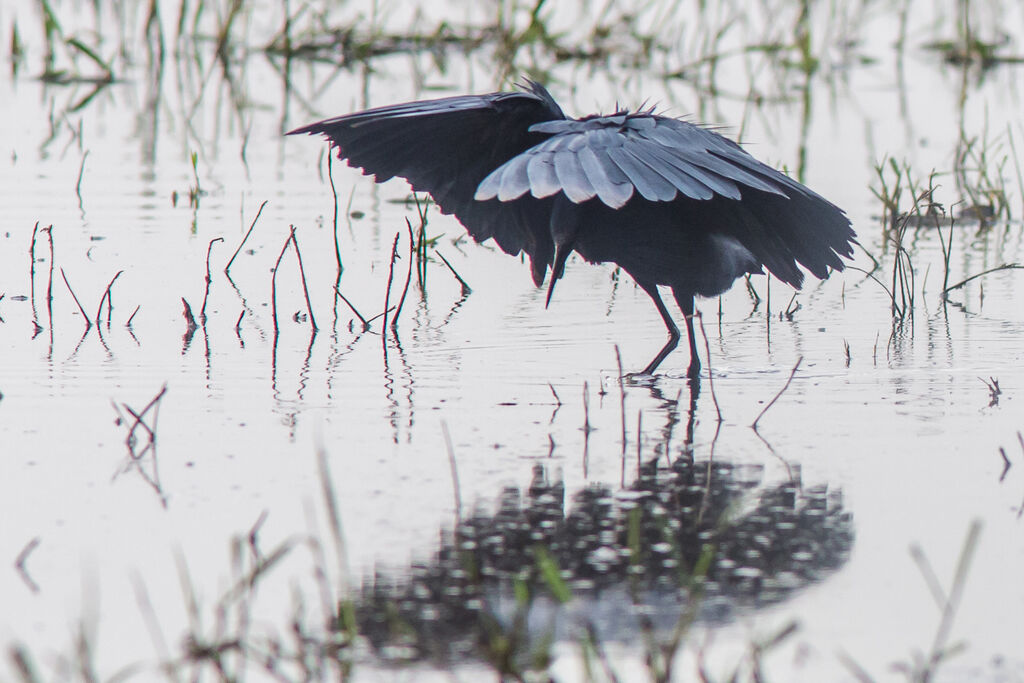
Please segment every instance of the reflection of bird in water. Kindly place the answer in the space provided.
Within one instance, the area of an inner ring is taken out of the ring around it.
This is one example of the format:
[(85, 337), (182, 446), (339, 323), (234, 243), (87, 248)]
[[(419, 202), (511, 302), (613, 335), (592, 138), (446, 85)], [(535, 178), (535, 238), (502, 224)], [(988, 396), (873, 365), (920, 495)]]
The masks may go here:
[[(537, 464), (527, 492), (508, 486), (497, 499), (493, 512), (481, 508), (445, 533), (429, 557), (415, 560), (406, 571), (376, 573), (353, 597), (360, 631), (386, 659), (397, 650), (403, 658), (475, 657), (494, 631), (524, 629), (523, 640), (542, 638), (548, 625), (590, 624), (601, 640), (634, 640), (645, 628), (671, 634), (688, 612), (704, 623), (727, 623), (741, 614), (782, 602), (803, 588), (821, 581), (846, 563), (855, 539), (853, 517), (843, 504), (841, 492), (824, 486), (802, 486), (800, 476), (781, 482), (767, 482), (763, 466), (693, 459), (684, 455), (665, 468), (657, 458), (642, 465), (634, 482), (622, 490), (595, 483), (575, 493), (566, 506), (564, 482)], [(560, 606), (549, 599), (557, 592), (544, 568), (554, 569), (572, 597), (572, 603)]]
[(444, 213), (454, 214), (477, 242), (493, 238), (506, 253), (529, 255), (534, 282), (539, 286), (550, 271), (548, 302), (572, 250), (591, 262), (615, 262), (651, 296), (669, 332), (669, 340), (643, 371), (650, 375), (677, 345), (680, 334), (657, 290), (658, 284), (670, 287), (686, 319), (691, 358), (689, 376), (699, 375), (693, 320), (695, 295), (714, 296), (726, 291), (738, 276), (767, 270), (795, 288), (803, 282), (798, 263), (820, 279), (844, 267), (840, 256), (851, 257), (854, 233), (844, 212), (808, 188), (753, 158), (735, 143), (703, 127), (643, 110), (570, 119), (541, 85), (528, 81), (521, 91), (452, 97), (381, 107), (325, 120), (290, 132), (325, 135), (344, 160), (382, 182), (397, 175), (407, 179), (414, 190), (429, 193)]

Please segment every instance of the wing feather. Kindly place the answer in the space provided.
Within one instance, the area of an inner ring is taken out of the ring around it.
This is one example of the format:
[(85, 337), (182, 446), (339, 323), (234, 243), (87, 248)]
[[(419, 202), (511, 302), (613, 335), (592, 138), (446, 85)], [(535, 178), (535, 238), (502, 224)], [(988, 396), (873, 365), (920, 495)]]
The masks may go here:
[(590, 146), (582, 146), (577, 154), (582, 168), (603, 203), (614, 209), (621, 208), (632, 197), (634, 189), (633, 185), (621, 171), (607, 156), (606, 150), (602, 149), (596, 150)]
[(706, 200), (714, 197), (715, 191), (697, 177), (692, 166), (679, 162), (655, 142), (648, 140), (638, 140), (633, 142), (631, 148), (635, 147), (635, 155), (675, 186), (677, 190), (687, 197), (700, 200)]
[(612, 147), (607, 149), (607, 156), (615, 165), (630, 181), (641, 196), (650, 201), (669, 201), (676, 196), (676, 188), (662, 176), (654, 171), (634, 154), (626, 145), (619, 147)]
[(566, 148), (564, 152), (555, 154), (554, 159), (555, 172), (562, 190), (572, 202), (579, 204), (594, 197), (596, 192), (581, 164), (576, 152)]
[(500, 177), (497, 198), (503, 203), (520, 197), (530, 190), (530, 184), (527, 169), (529, 159), (527, 155), (520, 154), (504, 165), (505, 170)]
[(717, 196), (740, 201), (744, 187), (786, 197), (793, 192), (817, 196), (789, 177), (755, 159), (734, 143), (712, 131), (684, 121), (641, 112), (574, 119), (558, 119), (532, 125), (530, 131), (551, 136), (519, 154), (529, 159), (514, 158), (494, 170), (483, 179), (475, 195), (478, 200), (494, 198), (507, 201), (522, 197), (527, 190), (535, 197), (548, 197), (561, 191), (576, 204), (596, 197), (609, 208), (621, 208), (635, 193), (650, 201), (673, 201), (679, 192), (687, 198), (705, 201)]
[(538, 151), (529, 155), (529, 160), (527, 169), (531, 192), (532, 196), (538, 198), (548, 197), (560, 191), (561, 187), (554, 165), (554, 152)]

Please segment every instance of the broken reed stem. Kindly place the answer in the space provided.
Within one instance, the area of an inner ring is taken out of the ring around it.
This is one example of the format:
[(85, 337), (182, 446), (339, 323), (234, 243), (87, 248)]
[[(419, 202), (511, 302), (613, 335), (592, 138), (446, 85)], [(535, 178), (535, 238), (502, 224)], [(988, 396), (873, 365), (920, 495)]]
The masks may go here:
[(16, 557), (15, 566), (17, 568), (23, 570), (26, 562), (30, 554), (41, 544), (41, 537), (34, 537), (25, 545)]
[(410, 284), (413, 262), (414, 251), (415, 249), (413, 232), (411, 222), (406, 218), (407, 227), (410, 241), (406, 280), (391, 324), (392, 331), (397, 337), (397, 325), (399, 316), (403, 307)]
[[(582, 429), (587, 436), (593, 429), (589, 421), (589, 391), (588, 382), (584, 380), (583, 389), (583, 393), (582, 397), (584, 414), (584, 423)], [(623, 455), (624, 453), (624, 447), (623, 449)]]
[(468, 285), (455, 270), (445, 257), (440, 252), (435, 249), (434, 251), (456, 278), (463, 288), (463, 294), (467, 295), (472, 293), (472, 289)]
[(367, 320), (367, 325), (369, 325), (373, 322), (385, 315), (386, 313), (390, 313), (391, 311), (395, 310), (395, 306), (391, 306), (385, 313), (379, 313), (375, 315)]
[(327, 163), (328, 169), (328, 176), (333, 198), (333, 231), (335, 251), (337, 267), (337, 278), (340, 279), (343, 269), (340, 251), (340, 246), (338, 232), (338, 197), (334, 181), (332, 165), (333, 159), (333, 150), (329, 150)]
[(279, 333), (276, 298), (276, 279), (280, 264), (283, 258), (284, 254), (292, 240), (292, 236), (294, 235), (295, 227), (291, 225), (289, 237), (285, 240), (280, 253), (275, 263), (272, 274), (272, 315), (273, 321), (275, 338)]
[(454, 450), (446, 421), (442, 420), (441, 425), (449, 461), (453, 486), (453, 492), (457, 527), (461, 522), (461, 494), (456, 460)]
[(112, 305), (111, 294), (112, 286), (124, 271), (122, 270), (117, 272), (108, 285), (98, 305), (96, 317), (96, 326), (99, 327), (101, 322), (101, 317), (104, 301), (107, 301), (108, 307), (107, 323), (109, 329)]
[(791, 371), (789, 376), (785, 384), (782, 388), (760, 413), (751, 425), (751, 429), (757, 430), (757, 426), (759, 421), (764, 415), (776, 402), (789, 387), (804, 357), (800, 356)]
[(336, 568), (339, 573), (339, 579), (342, 585), (342, 595), (338, 595), (338, 599), (348, 599), (348, 583), (347, 579), (348, 563), (340, 509), (337, 496), (333, 486), (333, 480), (331, 476), (326, 451), (322, 444), (318, 444), (316, 451), (318, 471), (321, 485), (321, 492), (327, 513), (328, 524), (335, 549)]
[(78, 306), (81, 313), (85, 321), (87, 333), (92, 326), (92, 322), (73, 290), (67, 278), (63, 268), (61, 268), (61, 274), (64, 281), (75, 302)]
[(51, 340), (52, 338), (53, 320), (52, 311), (54, 270), (55, 266), (54, 259), (53, 225), (51, 224), (45, 230), (48, 235), (50, 257), (50, 261), (48, 277), (47, 300), (48, 326), (51, 332)]
[(35, 249), (37, 237), (37, 233), (39, 229), (39, 221), (36, 221), (33, 231), (31, 241), (29, 253), (30, 253), (30, 286), (31, 302), (33, 310), (33, 319), (35, 319), (35, 286), (34, 282), (35, 266)]
[[(39, 585), (34, 581), (28, 571), (26, 564), (29, 556), (41, 542), (41, 537), (33, 537), (22, 549), (16, 558), (14, 566), (18, 573), (33, 593), (38, 593), (40, 589)], [(38, 680), (31, 671), (25, 670), (22, 677), (25, 681), (33, 681)]]
[[(134, 451), (130, 446), (136, 429), (140, 426), (145, 429), (149, 436), (149, 441), (154, 444), (156, 440), (156, 425), (159, 413), (159, 403), (167, 391), (167, 386), (165, 383), (158, 394), (151, 399), (143, 409), (143, 410), (136, 414), (127, 404), (122, 404), (125, 409), (135, 420), (129, 431), (125, 441), (129, 446), (130, 450)], [(152, 426), (146, 424), (143, 418), (155, 405), (157, 408), (154, 412)]]
[(84, 173), (84, 169), (87, 158), (89, 154), (89, 150), (86, 150), (83, 155), (77, 180), (75, 190), (80, 203), (82, 202), (81, 189), (81, 185)]
[(425, 229), (427, 221), (425, 206), (421, 207), (418, 194), (414, 193), (413, 196), (415, 202), (417, 214), (420, 222), (418, 230), (418, 238), (416, 247), (417, 269), (418, 282), (420, 287), (420, 291), (425, 295), (426, 277), (426, 268), (427, 258)]
[(637, 476), (639, 480), (641, 475), (642, 455), (642, 410), (639, 409), (637, 419), (637, 443), (636, 447), (637, 463)]
[(384, 306), (383, 320), (382, 325), (384, 332), (382, 336), (382, 343), (386, 353), (387, 339), (386, 329), (387, 327), (387, 317), (390, 294), (393, 278), (394, 264), (397, 257), (397, 244), (401, 233), (396, 232), (392, 247)]
[(295, 249), (304, 295), (307, 306), (307, 310), (312, 330), (315, 333), (318, 329), (312, 309), (306, 277), (305, 276), (303, 263), (299, 246), (297, 242), (295, 227), (292, 227), (290, 239)]
[(618, 374), (618, 381), (620, 392), (620, 407), (621, 429), (621, 445), (623, 456), (625, 455), (627, 441), (626, 434), (625, 392), (623, 382), (623, 371), (620, 350), (617, 344), (614, 347), (616, 358)]
[(139, 310), (141, 305), (137, 305), (136, 309), (133, 312), (129, 318), (126, 323), (126, 327), (131, 328), (133, 319)]
[(944, 298), (949, 292), (960, 288), (964, 286), (968, 283), (976, 279), (992, 273), (1004, 270), (1019, 269), (1024, 269), (1024, 266), (1014, 263), (1000, 265), (976, 274), (965, 279), (958, 283), (943, 289), (942, 294)]
[(183, 316), (187, 322), (188, 334), (193, 333), (198, 326), (194, 317), (190, 306), (186, 299), (183, 297), (181, 298), (183, 305)]
[(224, 240), (221, 236), (210, 240), (208, 247), (206, 258), (205, 290), (200, 315), (200, 320), (204, 326), (207, 319), (205, 313), (212, 280), (210, 272), (210, 261), (213, 244), (217, 242), (223, 242)]
[(707, 359), (708, 379), (713, 401), (716, 411), (718, 423), (722, 423), (723, 419), (714, 386), (711, 364), (710, 347), (708, 338), (701, 313), (697, 311), (692, 315), (697, 318), (700, 326), (705, 346), (705, 350)]
[(339, 288), (335, 285), (334, 290), (336, 293), (342, 300), (359, 319), (363, 326), (363, 331), (369, 330), (370, 326), (367, 320), (341, 292)]
[(229, 271), (232, 264), (251, 234), (264, 208), (268, 202), (268, 200), (264, 200), (259, 209), (243, 239), (227, 264), (224, 270), (225, 275), (230, 278)]
[(30, 246), (30, 263), (31, 265), (30, 272), (34, 274), (34, 266), (35, 260), (34, 256), (36, 243), (37, 239), (37, 234), (39, 230), (39, 223), (38, 219), (35, 223), (32, 234)]

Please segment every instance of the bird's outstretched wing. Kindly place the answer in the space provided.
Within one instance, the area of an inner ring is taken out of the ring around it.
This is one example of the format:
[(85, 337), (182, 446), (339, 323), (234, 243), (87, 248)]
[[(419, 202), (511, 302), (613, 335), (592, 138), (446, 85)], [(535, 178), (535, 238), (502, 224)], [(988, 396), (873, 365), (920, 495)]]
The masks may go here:
[(521, 91), (472, 96), (458, 96), (375, 108), (326, 120), (293, 130), (289, 134), (324, 134), (342, 159), (382, 182), (396, 176), (405, 178), (414, 190), (430, 194), (443, 212), (455, 215), (478, 242), (493, 237), (504, 251), (514, 255), (526, 250), (533, 263), (534, 280), (542, 280), (554, 252), (548, 229), (549, 206), (535, 201), (521, 202), (513, 206), (497, 202), (482, 202), (473, 198), (481, 180), (496, 168), (552, 135), (532, 128), (535, 124), (564, 119), (564, 114), (548, 92), (541, 85), (529, 81)]
[(842, 269), (838, 254), (852, 256), (853, 230), (842, 211), (800, 183), (752, 157), (737, 144), (708, 129), (683, 121), (642, 111), (536, 123), (529, 130), (551, 136), (499, 166), (482, 181), (474, 197), (479, 200), (515, 201), (528, 194), (539, 199), (562, 193), (577, 205), (596, 198), (611, 210), (619, 210), (631, 201), (679, 203), (680, 223), (705, 232), (719, 232), (736, 238), (779, 278), (798, 287), (803, 277), (793, 260), (798, 261), (819, 278), (825, 277), (829, 267)]
[(576, 204), (597, 197), (610, 208), (620, 209), (636, 192), (648, 201), (672, 201), (678, 196), (705, 201), (716, 195), (732, 199), (741, 199), (741, 187), (787, 196), (790, 191), (808, 193), (807, 189), (776, 170), (756, 160), (733, 142), (707, 129), (684, 121), (641, 112), (620, 114), (534, 123), (529, 130), (551, 136), (498, 167), (482, 181), (475, 195), (478, 200), (496, 198), (507, 202), (529, 193), (538, 198), (547, 197), (561, 191)]

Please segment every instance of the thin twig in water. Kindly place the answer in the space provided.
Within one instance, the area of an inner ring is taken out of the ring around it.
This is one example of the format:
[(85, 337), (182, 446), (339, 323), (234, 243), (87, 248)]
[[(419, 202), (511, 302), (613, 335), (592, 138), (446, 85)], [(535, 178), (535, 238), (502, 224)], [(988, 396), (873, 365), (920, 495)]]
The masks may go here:
[(104, 301), (108, 301), (108, 315), (107, 319), (109, 328), (110, 317), (112, 304), (109, 304), (111, 297), (111, 290), (114, 283), (124, 271), (122, 270), (117, 272), (108, 285), (98, 305), (95, 324), (99, 328), (101, 320), (101, 317)]
[(396, 312), (392, 320), (391, 327), (393, 332), (397, 337), (397, 327), (398, 319), (404, 304), (410, 284), (415, 247), (413, 231), (410, 220), (406, 219), (410, 243), (407, 270), (407, 275), (400, 299), (396, 308)]
[(129, 318), (126, 323), (126, 327), (131, 328), (133, 320), (135, 316), (139, 310), (141, 306), (137, 305), (136, 309), (133, 312)]
[(247, 538), (254, 562), (258, 562), (266, 556), (260, 551), (258, 541), (258, 535), (269, 515), (268, 510), (264, 509), (260, 514), (256, 521), (250, 529)]
[(607, 654), (602, 646), (602, 641), (592, 621), (588, 619), (584, 625), (586, 632), (586, 640), (583, 642), (592, 649), (602, 667), (606, 679), (612, 683), (619, 683), (619, 679), (611, 665)]
[(959, 557), (952, 585), (947, 596), (939, 585), (920, 547), (912, 546), (911, 553), (925, 577), (942, 611), (942, 615), (932, 643), (931, 651), (927, 657), (923, 670), (915, 672), (914, 680), (928, 681), (932, 679), (938, 664), (948, 658), (952, 651), (946, 646), (962, 596), (971, 562), (979, 540), (982, 526), (981, 520), (974, 519), (970, 526)]
[(91, 330), (92, 323), (88, 315), (85, 311), (79, 300), (75, 294), (62, 267), (60, 271), (65, 283), (75, 302), (78, 306), (81, 313), (85, 321), (87, 333), (90, 328)]
[(288, 247), (292, 242), (292, 236), (295, 230), (295, 226), (291, 226), (289, 236), (285, 241), (273, 268), (272, 277), (272, 315), (273, 321), (275, 338), (279, 333), (276, 298), (276, 279), (280, 264)]
[(991, 376), (988, 381), (979, 377), (979, 380), (983, 382), (989, 390), (990, 396), (990, 400), (989, 407), (993, 407), (999, 404), (999, 397), (1002, 392), (997, 378)]
[[(711, 364), (710, 347), (709, 341), (703, 321), (702, 315), (698, 310), (692, 316), (697, 318), (701, 329), (702, 336), (704, 341), (707, 360), (708, 372), (708, 379), (713, 401), (716, 411), (718, 423), (722, 423), (723, 419), (714, 386)], [(694, 359), (690, 359), (692, 364)]]
[(191, 335), (196, 330), (198, 326), (194, 317), (190, 306), (186, 299), (182, 297), (182, 301), (184, 309), (183, 311), (183, 315), (186, 320), (188, 330), (186, 334)]
[(593, 429), (589, 421), (589, 394), (588, 383), (584, 380), (583, 390), (584, 425), (581, 429), (587, 436)]
[(847, 653), (844, 650), (837, 653), (838, 659), (857, 680), (860, 683), (875, 683), (875, 681), (868, 672)]
[(452, 442), (446, 421), (442, 419), (441, 426), (447, 451), (450, 467), (453, 485), (453, 490), (456, 519), (458, 525), (461, 521), (461, 494), (456, 459)]
[(638, 410), (637, 427), (636, 447), (637, 461), (637, 476), (639, 480), (641, 472), (642, 458), (642, 410)]
[(343, 269), (340, 251), (340, 246), (338, 232), (338, 197), (334, 181), (332, 166), (333, 154), (329, 151), (327, 162), (329, 183), (331, 188), (333, 199), (333, 231), (337, 268), (337, 279), (340, 279)]
[(252, 232), (255, 226), (255, 225), (268, 201), (264, 200), (259, 209), (243, 239), (227, 264), (224, 270), (225, 275), (230, 278), (229, 271), (232, 264)]
[(414, 199), (418, 216), (420, 221), (418, 232), (417, 253), (417, 268), (418, 280), (421, 292), (425, 295), (426, 289), (427, 243), (425, 228), (427, 224), (427, 205), (421, 205), (418, 194), (413, 194)]
[(55, 262), (54, 254), (55, 250), (53, 235), (53, 225), (51, 224), (45, 230), (48, 236), (50, 259), (48, 273), (47, 296), (47, 305), (48, 327), (50, 331), (50, 340), (52, 346), (53, 334), (53, 316), (52, 312), (53, 294), (53, 285)]
[(210, 240), (208, 247), (206, 259), (205, 290), (200, 315), (200, 319), (204, 326), (207, 319), (205, 313), (212, 280), (210, 272), (210, 260), (213, 244), (217, 242), (223, 242), (224, 240), (221, 236)]
[(40, 537), (34, 537), (28, 542), (18, 554), (14, 565), (22, 579), (29, 587), (34, 594), (40, 591), (39, 586), (31, 577), (26, 569), (25, 565), (30, 554), (40, 545), (41, 541)]
[(794, 377), (804, 357), (800, 356), (792, 369), (790, 374), (785, 384), (782, 388), (760, 413), (751, 425), (751, 429), (757, 430), (757, 426), (759, 421), (764, 415), (776, 402), (788, 388)]
[[(35, 268), (35, 250), (37, 235), (39, 228), (39, 221), (36, 221), (32, 235), (30, 247), (30, 296), (33, 313), (33, 323), (36, 319), (35, 286), (34, 280)], [(38, 322), (36, 324), (38, 329)]]
[(141, 425), (149, 433), (151, 442), (156, 440), (156, 424), (158, 417), (158, 410), (154, 412), (154, 416), (151, 427), (145, 423), (142, 419), (152, 408), (158, 407), (160, 402), (167, 392), (168, 388), (165, 383), (161, 389), (146, 405), (137, 415), (125, 403), (124, 408), (129, 411), (136, 420), (129, 430), (129, 438), (131, 438), (136, 428)]
[(318, 330), (312, 308), (300, 250), (296, 236), (296, 231), (293, 226), (291, 233), (290, 238), (294, 246), (300, 273), (300, 277), (307, 306), (307, 309), (313, 333)]
[(964, 280), (945, 289), (944, 289), (942, 293), (944, 297), (949, 292), (962, 287), (973, 280), (992, 273), (1004, 270), (1019, 269), (1024, 269), (1024, 265), (1020, 265), (1015, 263), (1004, 264), (984, 271), (969, 277)]
[(626, 426), (625, 397), (625, 391), (623, 381), (623, 371), (620, 350), (617, 344), (614, 347), (616, 357), (618, 376), (618, 383), (620, 390), (620, 410), (621, 432), (621, 445), (623, 458), (625, 455), (627, 441)]
[(86, 150), (83, 155), (77, 180), (75, 190), (80, 206), (82, 202), (81, 189), (81, 185), (84, 174), (84, 169), (87, 158), (89, 154), (89, 150)]
[(863, 273), (868, 278), (880, 285), (890, 298), (892, 307), (898, 307), (894, 294), (889, 288), (889, 287), (876, 277), (869, 271), (847, 264), (846, 269)]
[(445, 257), (440, 252), (435, 249), (434, 251), (442, 261), (446, 265), (462, 286), (464, 295), (472, 293), (472, 289), (468, 285), (455, 270)]
[(1004, 463), (1004, 468), (1001, 473), (999, 480), (1001, 482), (1003, 481), (1009, 469), (1011, 468), (1012, 464), (1007, 456), (1004, 448), (999, 446), (999, 452), (1001, 456)]
[[(344, 593), (348, 591), (347, 580), (348, 565), (340, 510), (329, 469), (326, 451), (321, 444), (317, 446), (317, 457), (318, 471), (321, 482), (321, 490), (327, 512), (328, 524), (335, 547), (337, 570), (343, 583)], [(338, 597), (348, 598), (348, 594)]]
[(397, 257), (397, 244), (401, 233), (396, 232), (392, 247), (390, 260), (388, 277), (385, 297), (383, 318), (382, 326), (384, 330), (382, 337), (382, 344), (386, 355), (387, 347), (387, 317), (390, 294), (394, 271), (394, 264)]
[(359, 319), (363, 326), (364, 331), (368, 330), (370, 326), (368, 321), (364, 318), (354, 306), (340, 291), (336, 285), (333, 290)]
[(367, 324), (368, 326), (378, 319), (384, 316), (388, 313), (391, 313), (396, 307), (392, 306), (385, 312), (379, 313), (372, 317), (367, 320)]

